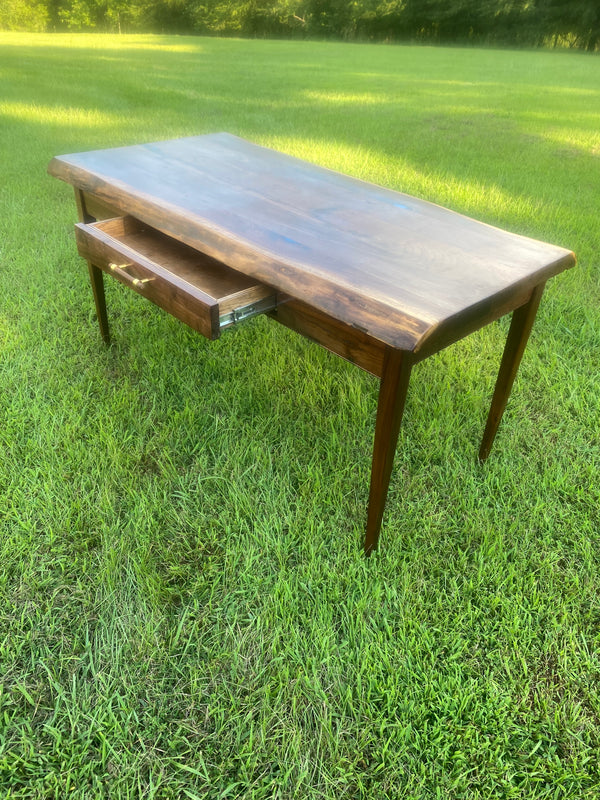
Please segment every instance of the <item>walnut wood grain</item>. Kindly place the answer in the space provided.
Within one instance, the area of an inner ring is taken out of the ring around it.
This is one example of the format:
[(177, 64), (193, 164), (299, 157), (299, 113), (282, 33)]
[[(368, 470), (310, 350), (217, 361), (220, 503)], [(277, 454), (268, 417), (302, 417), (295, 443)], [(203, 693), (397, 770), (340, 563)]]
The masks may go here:
[(80, 221), (85, 222), (92, 222), (98, 220), (102, 220), (126, 215), (126, 210), (118, 208), (114, 203), (108, 204), (102, 201), (95, 195), (85, 192), (81, 192), (82, 205), (85, 209), (85, 215), (80, 217)]
[(506, 294), (523, 292), (575, 263), (570, 251), (506, 232), (404, 194), (371, 185), (225, 134), (210, 135), (59, 157), (49, 164), (50, 173), (92, 194), (101, 202), (122, 208), (148, 224), (238, 270), (396, 348), (413, 351), (442, 328), (460, 326), (476, 319), (482, 303), (491, 310), (506, 305)]
[(286, 296), (279, 297), (276, 310), (270, 315), (279, 322), (372, 374), (380, 377), (382, 373), (385, 345), (353, 327), (340, 322), (305, 304), (294, 300)]

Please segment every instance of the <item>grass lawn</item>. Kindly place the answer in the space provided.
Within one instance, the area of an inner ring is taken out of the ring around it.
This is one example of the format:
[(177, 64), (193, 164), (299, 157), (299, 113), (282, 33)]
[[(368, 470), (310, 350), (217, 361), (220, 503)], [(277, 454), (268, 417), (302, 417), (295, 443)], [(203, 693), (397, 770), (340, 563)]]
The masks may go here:
[[(0, 34), (0, 797), (33, 799), (364, 798), (597, 798), (600, 794), (600, 157), (600, 58), (586, 54), (142, 36)], [(74, 204), (70, 188), (45, 174), (52, 155), (222, 130), (442, 204), (510, 230), (573, 248), (580, 264), (550, 282), (491, 457), (483, 467), (475, 459), (509, 320), (504, 319), (414, 368), (378, 555), (366, 561), (361, 552), (377, 392), (376, 380), (262, 317), (209, 342), (121, 286), (106, 282), (114, 345), (107, 350), (100, 341), (85, 265), (77, 255), (73, 238)]]

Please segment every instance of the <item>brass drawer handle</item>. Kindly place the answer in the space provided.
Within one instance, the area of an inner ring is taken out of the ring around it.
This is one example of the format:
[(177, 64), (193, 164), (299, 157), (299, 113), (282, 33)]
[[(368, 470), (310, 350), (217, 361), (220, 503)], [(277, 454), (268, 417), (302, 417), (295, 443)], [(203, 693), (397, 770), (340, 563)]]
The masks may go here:
[(147, 283), (153, 281), (155, 278), (135, 278), (127, 273), (127, 268), (133, 266), (131, 263), (117, 264), (113, 262), (109, 262), (108, 267), (113, 272), (119, 272), (120, 275), (125, 278), (135, 286)]

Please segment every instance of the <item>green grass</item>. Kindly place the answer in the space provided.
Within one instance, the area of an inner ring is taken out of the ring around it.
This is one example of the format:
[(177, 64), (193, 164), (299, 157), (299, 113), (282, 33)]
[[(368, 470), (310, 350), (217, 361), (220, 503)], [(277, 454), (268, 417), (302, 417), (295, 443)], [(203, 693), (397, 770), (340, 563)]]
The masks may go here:
[[(4, 798), (315, 798), (597, 798), (600, 793), (600, 368), (600, 59), (583, 54), (176, 38), (0, 34), (0, 797)], [(378, 555), (366, 561), (361, 552), (377, 390), (376, 380), (261, 317), (210, 343), (115, 283), (106, 286), (115, 345), (107, 350), (100, 342), (84, 265), (76, 254), (72, 229), (74, 205), (69, 188), (45, 175), (52, 155), (222, 129), (577, 251), (580, 265), (550, 282), (492, 456), (483, 467), (475, 459), (507, 326), (505, 319), (415, 368)]]

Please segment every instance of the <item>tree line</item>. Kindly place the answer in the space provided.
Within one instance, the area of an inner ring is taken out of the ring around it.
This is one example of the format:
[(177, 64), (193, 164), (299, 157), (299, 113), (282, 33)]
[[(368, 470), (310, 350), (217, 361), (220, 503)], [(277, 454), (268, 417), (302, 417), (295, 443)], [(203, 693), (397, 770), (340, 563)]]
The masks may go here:
[(207, 35), (305, 38), (332, 38), (367, 41), (481, 42), (530, 46), (568, 46), (594, 51), (600, 47), (600, 0), (3, 0), (0, 4), (0, 29), (43, 31), (88, 30), (104, 31), (182, 33)]

